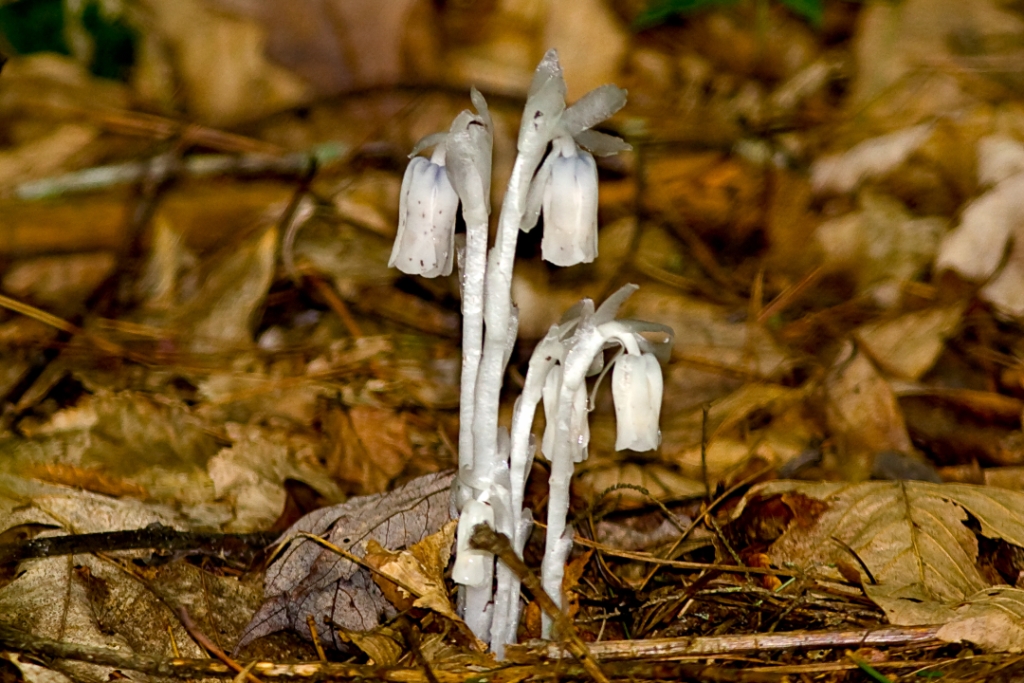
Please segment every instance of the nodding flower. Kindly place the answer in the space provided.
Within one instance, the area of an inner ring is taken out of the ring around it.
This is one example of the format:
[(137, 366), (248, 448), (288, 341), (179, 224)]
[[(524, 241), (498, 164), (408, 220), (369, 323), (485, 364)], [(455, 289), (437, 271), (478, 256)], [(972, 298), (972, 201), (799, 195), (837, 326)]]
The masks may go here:
[[(456, 253), (454, 236), (457, 212), (461, 201), (466, 219), (486, 222), (489, 206), (492, 129), (490, 114), (483, 96), (473, 87), (470, 96), (478, 112), (463, 111), (456, 117), (448, 131), (429, 135), (419, 141), (412, 151), (401, 188), (398, 231), (389, 262), (389, 267), (396, 267), (404, 273), (432, 278), (441, 275), (448, 276), (452, 271)], [(433, 146), (434, 151), (430, 158), (417, 156), (419, 152)]]
[(396, 267), (404, 273), (432, 278), (441, 275), (449, 275), (452, 271), (455, 252), (454, 237), (459, 198), (449, 179), (445, 166), (445, 146), (439, 143), (430, 159), (420, 156), (413, 157), (408, 166), (401, 187), (398, 231), (389, 262), (389, 267)]
[(627, 352), (619, 357), (615, 362), (612, 374), (612, 391), (615, 408), (617, 432), (615, 450), (628, 449), (638, 451), (654, 450), (659, 446), (661, 439), (659, 424), (663, 390), (663, 380), (661, 368), (656, 357), (652, 353), (632, 354)]
[(561, 137), (554, 140), (552, 152), (539, 172), (537, 182), (544, 184), (542, 194), (542, 210), (545, 222), (541, 247), (543, 259), (555, 265), (566, 266), (592, 262), (598, 256), (598, 177), (596, 163), (592, 155), (578, 146), (571, 138)]
[(536, 110), (535, 119), (546, 122), (545, 133), (537, 139), (550, 149), (531, 182), (521, 226), (524, 232), (532, 231), (542, 212), (544, 216), (544, 235), (542, 239), (542, 258), (556, 265), (567, 266), (592, 262), (598, 254), (598, 176), (594, 155), (608, 156), (632, 149), (629, 145), (617, 137), (596, 131), (591, 128), (610, 117), (624, 105), (627, 92), (613, 85), (602, 86), (589, 92), (573, 105), (566, 108), (564, 100), (565, 88), (560, 69), (539, 69), (526, 107), (529, 114), (532, 105)]

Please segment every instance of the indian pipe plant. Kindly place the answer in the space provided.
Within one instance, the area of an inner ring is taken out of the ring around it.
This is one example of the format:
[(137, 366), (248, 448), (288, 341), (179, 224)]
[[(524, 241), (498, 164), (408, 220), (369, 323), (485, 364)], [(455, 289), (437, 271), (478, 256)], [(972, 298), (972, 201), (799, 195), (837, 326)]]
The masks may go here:
[[(463, 334), (458, 471), (452, 496), (459, 518), (453, 579), (460, 585), (459, 608), (469, 626), (501, 658), (506, 645), (515, 642), (521, 607), (519, 579), (491, 553), (469, 547), (473, 527), (482, 523), (507, 536), (520, 557), (534, 522), (530, 510), (523, 508), (524, 486), (537, 447), (531, 429), (537, 405), (542, 400), (546, 424), (540, 447), (551, 466), (546, 545), (540, 572), (544, 588), (560, 606), (564, 567), (572, 546), (572, 529), (567, 523), (570, 483), (575, 464), (586, 459), (589, 440), (588, 416), (599, 381), (610, 368), (617, 427), (616, 449), (652, 450), (660, 443), (659, 420), (663, 382), (660, 364), (671, 347), (672, 329), (659, 324), (614, 319), (620, 306), (638, 287), (623, 286), (598, 307), (587, 298), (569, 310), (538, 344), (530, 360), (522, 393), (516, 401), (510, 431), (498, 424), (500, 389), (517, 333), (517, 311), (510, 294), (518, 233), (532, 231), (543, 214), (542, 258), (558, 266), (592, 262), (598, 255), (598, 178), (594, 155), (612, 155), (631, 148), (623, 140), (591, 129), (625, 106), (626, 92), (612, 84), (598, 87), (567, 108), (565, 101), (566, 88), (556, 51), (550, 50), (537, 67), (528, 94), (517, 142), (518, 153), (501, 208), (494, 245), (488, 248), (493, 127), (485, 99), (475, 88), (470, 93), (476, 112), (462, 111), (447, 132), (428, 136), (415, 146), (401, 187), (399, 228), (389, 263), (404, 273), (429, 277), (450, 274), (457, 256), (462, 294)], [(465, 241), (456, 240), (455, 223), (460, 204), (466, 227)], [(544, 637), (550, 637), (552, 623), (544, 620)], [(589, 393), (586, 379), (598, 375)], [(429, 158), (418, 153), (433, 148)]]

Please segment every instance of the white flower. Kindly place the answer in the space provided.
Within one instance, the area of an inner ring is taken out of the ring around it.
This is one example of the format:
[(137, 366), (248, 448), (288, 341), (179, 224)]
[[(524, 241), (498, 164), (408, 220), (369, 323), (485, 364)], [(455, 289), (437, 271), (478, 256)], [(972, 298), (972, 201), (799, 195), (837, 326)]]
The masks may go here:
[(617, 359), (613, 368), (612, 387), (617, 426), (616, 450), (647, 451), (657, 449), (661, 439), (659, 423), (663, 389), (663, 380), (660, 366), (654, 354), (646, 353), (638, 355), (627, 353)]
[(438, 146), (431, 159), (417, 156), (412, 159), (407, 167), (401, 188), (398, 231), (388, 267), (395, 267), (407, 274), (431, 277), (451, 274), (455, 255), (454, 234), (459, 198), (449, 179), (444, 165), (445, 149), (443, 144)]
[(556, 54), (551, 50), (538, 67), (531, 85), (522, 123), (518, 145), (521, 154), (533, 154), (539, 161), (550, 143), (551, 149), (530, 182), (520, 228), (527, 233), (534, 228), (542, 210), (546, 220), (541, 251), (544, 259), (556, 265), (567, 266), (591, 262), (597, 257), (597, 207), (598, 185), (596, 164), (593, 155), (609, 156), (632, 148), (617, 137), (592, 130), (593, 126), (610, 117), (625, 104), (626, 92), (613, 85), (605, 85), (590, 91), (570, 107), (565, 107), (566, 88)]
[(570, 138), (559, 138), (554, 141), (553, 151), (541, 169), (537, 182), (543, 182), (542, 207), (545, 223), (542, 245), (542, 258), (560, 267), (592, 262), (598, 254), (598, 178), (596, 164), (593, 155), (579, 148)]

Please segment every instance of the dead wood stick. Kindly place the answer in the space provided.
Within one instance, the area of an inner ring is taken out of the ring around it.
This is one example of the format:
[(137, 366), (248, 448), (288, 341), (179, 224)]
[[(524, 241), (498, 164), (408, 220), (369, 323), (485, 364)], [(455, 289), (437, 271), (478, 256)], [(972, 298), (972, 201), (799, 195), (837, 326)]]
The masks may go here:
[[(748, 634), (612, 641), (589, 644), (591, 655), (602, 661), (722, 655), (773, 650), (814, 649), (890, 645), (920, 645), (936, 643), (939, 626), (915, 626), (911, 627), (887, 627), (838, 631), (793, 632), (760, 634)], [(565, 654), (558, 644), (545, 644), (538, 647), (514, 645), (507, 648), (510, 659), (521, 662), (530, 656), (552, 659), (564, 658)]]
[(520, 580), (533, 595), (542, 610), (553, 619), (557, 631), (574, 657), (579, 661), (597, 683), (609, 683), (607, 678), (591, 655), (586, 645), (579, 636), (572, 622), (545, 590), (537, 577), (516, 554), (507, 536), (497, 533), (485, 524), (479, 524), (474, 527), (470, 541), (470, 545), (475, 548), (489, 551), (498, 557)]
[(206, 650), (239, 674), (235, 681), (241, 678), (247, 679), (252, 683), (263, 683), (260, 679), (251, 673), (252, 666), (242, 666), (228, 655), (201, 630), (193, 620), (184, 606), (180, 606), (177, 611), (177, 615), (182, 625), (193, 639)]
[(263, 532), (247, 534), (227, 534), (180, 531), (162, 524), (155, 524), (141, 529), (44, 537), (16, 543), (0, 544), (0, 565), (27, 559), (73, 554), (149, 548), (166, 551), (200, 550), (213, 554), (229, 554), (250, 547), (264, 548), (278, 538), (280, 534)]
[[(62, 642), (33, 635), (0, 622), (0, 643), (4, 648), (52, 659), (66, 659), (136, 671), (151, 675), (177, 678), (234, 677), (236, 673), (222, 662), (214, 659), (161, 658), (100, 647)], [(759, 667), (755, 669), (739, 670), (723, 666), (676, 662), (626, 662), (608, 662), (604, 671), (616, 680), (710, 681), (746, 683), (777, 682), (783, 673), (847, 670), (854, 667), (849, 664), (818, 664), (807, 666)], [(260, 661), (252, 663), (250, 670), (264, 679), (287, 679), (336, 680), (357, 679), (385, 681), (391, 683), (431, 683), (422, 669), (322, 662), (282, 663)], [(582, 666), (558, 662), (553, 664), (506, 665), (491, 672), (483, 672), (476, 668), (461, 670), (434, 669), (433, 673), (439, 683), (467, 683), (485, 676), (496, 682), (525, 680), (580, 679), (590, 677)], [(905, 666), (904, 662), (892, 662), (879, 665), (885, 668)]]

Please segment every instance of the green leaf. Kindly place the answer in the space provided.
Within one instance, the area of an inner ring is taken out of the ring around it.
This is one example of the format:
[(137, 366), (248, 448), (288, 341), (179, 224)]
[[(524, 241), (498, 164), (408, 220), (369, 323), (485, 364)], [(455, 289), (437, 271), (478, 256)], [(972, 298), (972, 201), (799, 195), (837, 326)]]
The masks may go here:
[(704, 9), (734, 5), (738, 0), (656, 0), (649, 4), (648, 8), (635, 19), (634, 26), (638, 30), (663, 23), (677, 14), (690, 14)]
[(824, 8), (823, 6), (824, 0), (780, 0), (782, 4), (796, 14), (807, 20), (810, 24), (816, 28), (821, 26)]
[(70, 53), (64, 38), (64, 11), (63, 0), (19, 0), (14, 2), (0, 3), (0, 32), (16, 54), (30, 54), (36, 52), (54, 52), (66, 55)]

